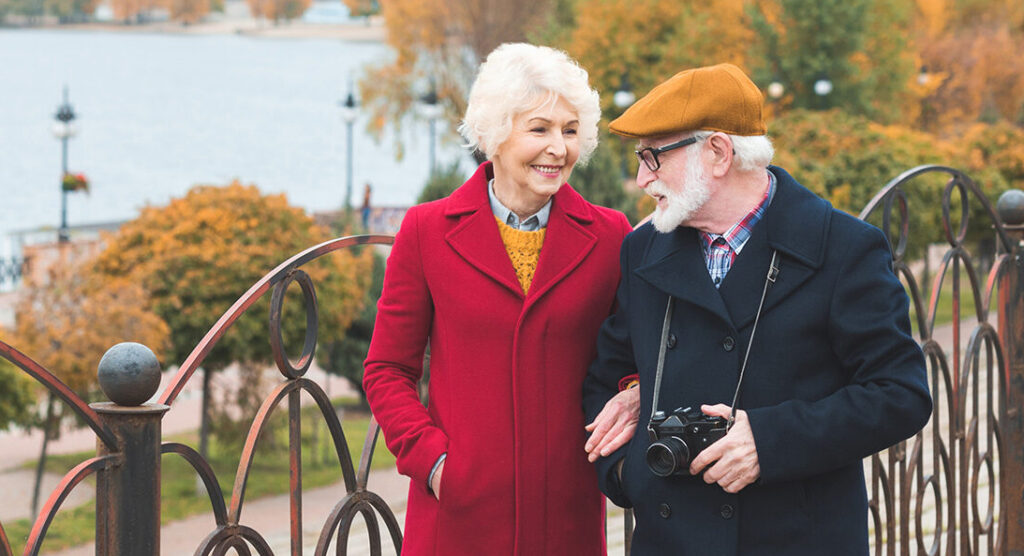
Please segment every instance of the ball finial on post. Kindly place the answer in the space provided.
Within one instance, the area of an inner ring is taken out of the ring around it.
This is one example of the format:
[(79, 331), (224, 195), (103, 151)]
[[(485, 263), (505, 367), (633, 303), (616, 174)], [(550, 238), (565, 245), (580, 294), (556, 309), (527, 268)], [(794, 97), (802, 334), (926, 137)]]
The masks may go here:
[(1024, 224), (1024, 191), (1017, 189), (1011, 189), (1001, 194), (997, 202), (996, 208), (1000, 218), (1004, 224), (1012, 226), (1018, 226)]
[(111, 401), (120, 406), (138, 406), (146, 402), (159, 388), (161, 373), (160, 365), (154, 353), (144, 345), (132, 342), (125, 342), (114, 345), (104, 355), (98, 365), (98, 379), (100, 387)]

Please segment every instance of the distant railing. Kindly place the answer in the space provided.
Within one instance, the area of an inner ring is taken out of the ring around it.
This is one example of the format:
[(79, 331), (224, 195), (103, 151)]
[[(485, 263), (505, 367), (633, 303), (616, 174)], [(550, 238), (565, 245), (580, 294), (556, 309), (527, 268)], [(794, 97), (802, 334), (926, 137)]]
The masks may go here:
[(21, 282), (24, 268), (26, 261), (18, 257), (5, 258), (0, 256), (0, 291), (6, 291), (14, 288)]
[[(1024, 502), (1020, 495), (1024, 474), (1024, 290), (1024, 193), (1015, 190), (1001, 197), (998, 215), (972, 181), (957, 170), (936, 166), (911, 169), (885, 186), (860, 214), (863, 219), (877, 218), (893, 243), (894, 269), (906, 283), (915, 317), (915, 326), (927, 358), (934, 404), (932, 419), (920, 434), (871, 457), (866, 463), (874, 554), (1024, 554)], [(382, 523), (398, 553), (402, 543), (402, 532), (391, 508), (366, 486), (379, 428), (372, 418), (358, 467), (354, 467), (338, 418), (322, 388), (304, 376), (315, 354), (318, 318), (314, 283), (300, 267), (331, 252), (360, 245), (390, 245), (393, 237), (374, 235), (340, 238), (309, 248), (284, 262), (257, 282), (219, 319), (183, 363), (157, 403), (137, 405), (156, 390), (141, 393), (122, 370), (156, 364), (145, 346), (118, 344), (104, 357), (107, 374), (128, 383), (126, 393), (112, 396), (113, 403), (87, 404), (44, 367), (0, 340), (0, 354), (69, 405), (98, 438), (97, 456), (80, 463), (65, 475), (35, 519), (24, 554), (37, 555), (50, 524), (64, 500), (83, 479), (96, 474), (97, 555), (158, 555), (160, 456), (171, 452), (185, 458), (206, 486), (214, 518), (208, 535), (198, 544), (195, 554), (272, 554), (270, 546), (260, 532), (245, 525), (241, 512), (256, 444), (271, 414), (287, 399), (289, 421), (291, 554), (302, 554), (302, 470), (299, 404), (303, 390), (315, 401), (331, 434), (346, 492), (323, 524), (314, 554), (324, 555), (335, 541), (337, 554), (346, 554), (352, 522), (358, 513), (366, 522), (371, 554), (382, 554)], [(161, 442), (161, 419), (220, 338), (244, 312), (271, 289), (269, 326), (274, 359), (284, 379), (266, 398), (249, 429), (228, 506), (209, 463), (187, 444)], [(927, 303), (906, 257), (910, 236), (910, 207), (906, 188), (916, 180), (945, 175), (942, 222), (949, 247), (936, 273)], [(295, 364), (286, 357), (280, 331), (283, 296), (292, 282), (298, 282), (306, 302), (306, 335), (302, 353)], [(997, 238), (997, 253), (983, 283), (965, 243), (972, 206), (979, 204)], [(952, 333), (947, 346), (935, 337), (939, 292), (951, 283)], [(964, 274), (975, 313), (961, 316), (962, 278)], [(0, 556), (14, 554), (0, 523)], [(633, 515), (626, 511), (625, 544), (629, 551)], [(962, 327), (968, 321), (969, 335), (964, 344)], [(959, 198), (959, 214), (954, 211), (954, 198)], [(994, 304), (998, 318), (988, 310)]]

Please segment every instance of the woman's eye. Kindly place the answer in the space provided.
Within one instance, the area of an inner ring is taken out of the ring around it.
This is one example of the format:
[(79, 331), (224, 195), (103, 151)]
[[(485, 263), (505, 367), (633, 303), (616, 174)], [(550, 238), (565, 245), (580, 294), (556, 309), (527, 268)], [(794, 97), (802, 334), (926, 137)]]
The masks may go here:
[(576, 135), (578, 134), (578, 130), (573, 128), (569, 129), (566, 129), (564, 132), (565, 134), (570, 135)]
[(546, 128), (542, 127), (535, 127), (530, 130), (533, 133), (542, 133), (546, 132)]

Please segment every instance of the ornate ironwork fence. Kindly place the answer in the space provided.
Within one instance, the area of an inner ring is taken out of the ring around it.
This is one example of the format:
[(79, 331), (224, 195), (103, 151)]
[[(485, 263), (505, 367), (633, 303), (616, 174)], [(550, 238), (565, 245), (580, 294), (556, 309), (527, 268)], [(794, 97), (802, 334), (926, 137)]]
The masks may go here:
[[(1000, 199), (998, 215), (970, 178), (951, 168), (930, 166), (912, 169), (887, 184), (860, 214), (863, 219), (878, 219), (893, 243), (894, 267), (906, 283), (919, 336), (928, 361), (935, 409), (927, 427), (913, 438), (869, 458), (866, 463), (873, 550), (877, 554), (1024, 555), (1024, 281), (1024, 192), (1014, 191)], [(159, 555), (161, 454), (177, 454), (189, 463), (206, 486), (214, 516), (209, 535), (198, 544), (195, 554), (272, 554), (268, 541), (242, 520), (241, 512), (256, 444), (271, 415), (286, 398), (289, 424), (291, 555), (302, 554), (302, 470), (299, 404), (302, 390), (314, 399), (330, 432), (346, 491), (322, 526), (314, 554), (325, 555), (334, 539), (337, 554), (347, 554), (350, 528), (357, 513), (366, 521), (371, 554), (381, 554), (382, 523), (398, 551), (403, 538), (397, 519), (383, 500), (367, 488), (369, 469), (379, 429), (372, 419), (358, 468), (354, 467), (338, 418), (320, 385), (304, 377), (316, 347), (317, 313), (315, 287), (301, 266), (334, 251), (359, 245), (388, 245), (392, 237), (372, 235), (336, 239), (310, 248), (284, 262), (257, 282), (222, 316), (190, 354), (156, 404), (137, 405), (139, 384), (128, 381), (126, 393), (112, 396), (114, 403), (86, 404), (50, 372), (13, 347), (0, 340), (0, 355), (26, 372), (68, 405), (97, 434), (97, 455), (77, 465), (65, 475), (35, 519), (23, 554), (37, 555), (49, 525), (71, 491), (88, 476), (96, 475), (97, 555)], [(248, 433), (228, 507), (210, 465), (191, 446), (161, 442), (161, 419), (219, 339), (244, 312), (271, 289), (269, 328), (275, 361), (284, 379), (264, 401)], [(927, 303), (907, 255), (912, 211), (907, 192), (914, 182), (937, 176), (946, 180), (942, 203), (947, 249), (936, 271)], [(306, 304), (306, 336), (301, 356), (294, 364), (284, 352), (280, 323), (284, 293), (293, 281), (300, 285)], [(982, 283), (975, 260), (965, 247), (972, 214), (979, 214), (992, 225), (998, 251)], [(948, 343), (937, 337), (936, 318), (947, 283), (953, 319)], [(137, 345), (122, 353), (122, 365), (155, 365), (147, 348)], [(14, 554), (0, 523), (0, 556)], [(966, 276), (971, 315), (964, 315), (962, 276)], [(625, 542), (628, 553), (633, 516), (626, 512)]]

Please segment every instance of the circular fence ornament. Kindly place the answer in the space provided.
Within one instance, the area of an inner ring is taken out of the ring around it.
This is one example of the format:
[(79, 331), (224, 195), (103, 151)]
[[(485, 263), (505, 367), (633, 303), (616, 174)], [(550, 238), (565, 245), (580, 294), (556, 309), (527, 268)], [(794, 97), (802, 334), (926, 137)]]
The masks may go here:
[(157, 390), (160, 384), (161, 372), (159, 363), (154, 353), (144, 345), (132, 342), (123, 342), (115, 345), (108, 350), (101, 359), (98, 366), (98, 381), (102, 390), (113, 403), (123, 406), (138, 406), (146, 402)]

